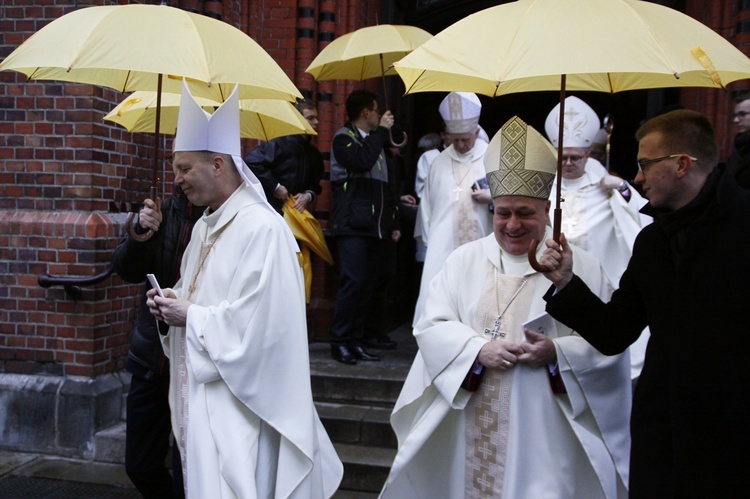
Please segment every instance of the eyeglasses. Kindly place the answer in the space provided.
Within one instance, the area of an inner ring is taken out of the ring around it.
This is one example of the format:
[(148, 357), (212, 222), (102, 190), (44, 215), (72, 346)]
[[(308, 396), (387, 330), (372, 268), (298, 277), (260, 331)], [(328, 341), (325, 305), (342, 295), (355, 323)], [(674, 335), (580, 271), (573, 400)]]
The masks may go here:
[(746, 117), (744, 116), (750, 115), (750, 112), (746, 111), (737, 111), (732, 114), (733, 119), (743, 119)]
[(683, 156), (688, 156), (691, 160), (695, 161), (699, 160), (697, 158), (683, 153), (679, 154), (674, 154), (657, 158), (651, 159), (643, 159), (637, 160), (638, 169), (641, 173), (645, 173), (647, 167), (653, 164), (669, 159), (677, 158)]
[(562, 164), (564, 164), (569, 161), (569, 162), (573, 164), (577, 164), (581, 162), (584, 158), (584, 156), (576, 155), (572, 155), (568, 156), (562, 156)]

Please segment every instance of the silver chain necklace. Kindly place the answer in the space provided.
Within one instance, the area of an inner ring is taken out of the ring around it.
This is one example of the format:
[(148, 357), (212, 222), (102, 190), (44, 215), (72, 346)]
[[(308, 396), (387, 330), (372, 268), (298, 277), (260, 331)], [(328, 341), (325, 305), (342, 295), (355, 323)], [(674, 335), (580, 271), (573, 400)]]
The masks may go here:
[[(492, 341), (496, 340), (499, 337), (505, 339), (506, 333), (500, 331), (500, 326), (503, 321), (503, 317), (512, 303), (524, 287), (528, 281), (528, 278), (524, 278), (524, 280), (508, 302), (503, 310), (498, 315), (494, 321), (492, 329), (486, 328), (483, 332), (490, 336)], [(494, 270), (496, 298), (498, 311), (500, 310), (499, 287), (499, 273), (496, 266)]]

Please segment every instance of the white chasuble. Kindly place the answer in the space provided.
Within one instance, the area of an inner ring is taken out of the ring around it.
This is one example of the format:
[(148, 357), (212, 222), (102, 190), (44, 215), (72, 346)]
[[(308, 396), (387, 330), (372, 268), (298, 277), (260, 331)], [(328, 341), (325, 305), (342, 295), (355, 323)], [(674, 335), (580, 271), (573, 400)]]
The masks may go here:
[[(171, 362), (170, 403), (174, 430), (186, 467), (185, 483), (188, 498), (329, 498), (340, 484), (343, 468), (315, 410), (311, 394), (302, 273), (296, 253), (298, 247), (287, 225), (252, 187), (243, 185), (217, 210), (197, 222), (182, 261), (181, 278), (173, 290), (177, 296), (191, 297), (185, 328), (173, 327), (162, 341)], [(187, 401), (181, 393), (181, 387), (187, 386)]]
[[(392, 414), (391, 423), (398, 438), (398, 451), (381, 498), (424, 498), (503, 497), (513, 499), (553, 498), (557, 499), (598, 498), (618, 499), (627, 497), (629, 442), (630, 385), (627, 354), (604, 357), (573, 331), (556, 321), (556, 331), (550, 333), (557, 355), (557, 363), (567, 394), (552, 394), (548, 366), (537, 368), (518, 363), (508, 373), (485, 368), (479, 389), (471, 393), (460, 387), (492, 329), (498, 311), (506, 306), (525, 278), (527, 282), (502, 316), (498, 341), (524, 341), (519, 325), (545, 312), (544, 295), (551, 283), (528, 267), (518, 276), (504, 275), (500, 250), (493, 234), (455, 250), (433, 281), (423, 316), (413, 332), (420, 348)], [(574, 271), (601, 297), (607, 299), (612, 290), (598, 262), (589, 254), (574, 247)]]
[(483, 160), (488, 144), (478, 139), (471, 151), (464, 155), (459, 155), (451, 145), (434, 159), (427, 178), (418, 210), (415, 231), (415, 238), (427, 246), (421, 281), (420, 290), (415, 310), (414, 325), (421, 314), (430, 282), (439, 271), (448, 255), (457, 247), (488, 235), (492, 230), (492, 217), (487, 204), (475, 202), (472, 197), (472, 184), (486, 177)]
[[(613, 285), (616, 289), (631, 257), (634, 241), (641, 229), (652, 222), (652, 218), (638, 211), (648, 202), (630, 185), (630, 199), (626, 200), (617, 190), (605, 191), (598, 184), (603, 176), (607, 174), (606, 169), (596, 160), (588, 157), (584, 175), (577, 179), (563, 179), (561, 186), (562, 201), (561, 205), (562, 213), (561, 229), (569, 242), (590, 252), (599, 260)], [(647, 327), (639, 339), (630, 347), (631, 363), (631, 378), (637, 378), (640, 374), (645, 356), (645, 349), (650, 335)], [(552, 207), (556, 202), (556, 186), (553, 186), (551, 197)]]

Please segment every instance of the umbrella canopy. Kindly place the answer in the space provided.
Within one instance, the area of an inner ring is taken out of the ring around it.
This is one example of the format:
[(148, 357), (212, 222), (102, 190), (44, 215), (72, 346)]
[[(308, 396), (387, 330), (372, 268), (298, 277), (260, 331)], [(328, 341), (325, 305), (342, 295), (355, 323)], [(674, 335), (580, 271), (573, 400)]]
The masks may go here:
[(480, 11), (453, 24), (394, 65), (408, 92), (461, 90), (492, 96), (521, 92), (560, 89), (560, 75), (566, 74), (567, 90), (615, 92), (627, 90), (686, 86), (722, 88), (733, 81), (750, 77), (750, 60), (726, 40), (706, 26), (680, 12), (651, 2), (636, 0), (519, 0)]
[(192, 94), (222, 102), (231, 92), (236, 84), (240, 84), (240, 99), (257, 98), (293, 100), (303, 97), (284, 72), (262, 48), (247, 35), (226, 23), (208, 17), (161, 5), (131, 4), (82, 8), (65, 15), (45, 26), (10, 54), (0, 65), (0, 70), (12, 70), (24, 73), (31, 80), (54, 80), (102, 85), (124, 92), (143, 90), (157, 91), (158, 75), (164, 75), (163, 91), (180, 94), (183, 77), (187, 78)]
[[(565, 90), (616, 92), (627, 90), (685, 86), (723, 88), (730, 82), (750, 77), (750, 60), (726, 40), (706, 26), (680, 12), (654, 3), (637, 0), (519, 0), (480, 11), (453, 24), (396, 63), (394, 67), (405, 83), (407, 93), (423, 91), (467, 91), (492, 96), (530, 91), (560, 90), (560, 103), (564, 106)], [(561, 182), (557, 182), (557, 203), (554, 210), (554, 240), (559, 241), (561, 221)], [(561, 175), (564, 114), (560, 114), (557, 175)], [(530, 262), (537, 271), (545, 271), (535, 260), (536, 240), (528, 252)]]
[(393, 63), (400, 59), (432, 37), (430, 33), (413, 26), (386, 24), (362, 28), (337, 38), (322, 50), (305, 71), (310, 74), (318, 81), (336, 79), (347, 79), (359, 81), (384, 75)]
[[(308, 122), (290, 102), (272, 99), (240, 100), (240, 119), (241, 135), (246, 138), (252, 138), (267, 141), (277, 137), (296, 134), (317, 134)], [(132, 94), (115, 107), (104, 119), (119, 124), (131, 132), (154, 132), (156, 124), (156, 92), (140, 91)], [(180, 94), (163, 93), (162, 97), (159, 133), (166, 134), (175, 134), (180, 101)], [(208, 99), (197, 97), (196, 101), (210, 113), (221, 103)]]

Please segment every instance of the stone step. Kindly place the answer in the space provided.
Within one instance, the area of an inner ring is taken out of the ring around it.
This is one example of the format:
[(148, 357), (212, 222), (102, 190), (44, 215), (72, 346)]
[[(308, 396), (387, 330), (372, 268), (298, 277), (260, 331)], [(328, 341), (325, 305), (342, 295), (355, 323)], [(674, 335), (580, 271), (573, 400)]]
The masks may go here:
[(313, 396), (316, 401), (359, 404), (369, 406), (393, 407), (397, 399), (417, 351), (416, 343), (410, 333), (411, 328), (403, 327), (391, 334), (391, 338), (399, 342), (398, 348), (394, 350), (367, 350), (381, 356), (382, 360), (377, 362), (360, 362), (352, 366), (337, 362), (330, 356), (330, 345), (326, 343), (313, 343), (309, 345), (311, 377)]
[(95, 455), (95, 461), (100, 462), (123, 464), (125, 463), (125, 446), (126, 424), (122, 420), (120, 423), (95, 433), (94, 437)]
[(385, 482), (396, 453), (395, 449), (392, 449), (370, 446), (343, 444), (335, 444), (336, 451), (344, 464), (344, 476), (340, 486), (340, 491), (353, 491), (375, 493), (379, 493)]
[(390, 425), (391, 408), (336, 403), (316, 402), (317, 411), (328, 434), (334, 443), (373, 446), (396, 449), (397, 439)]

